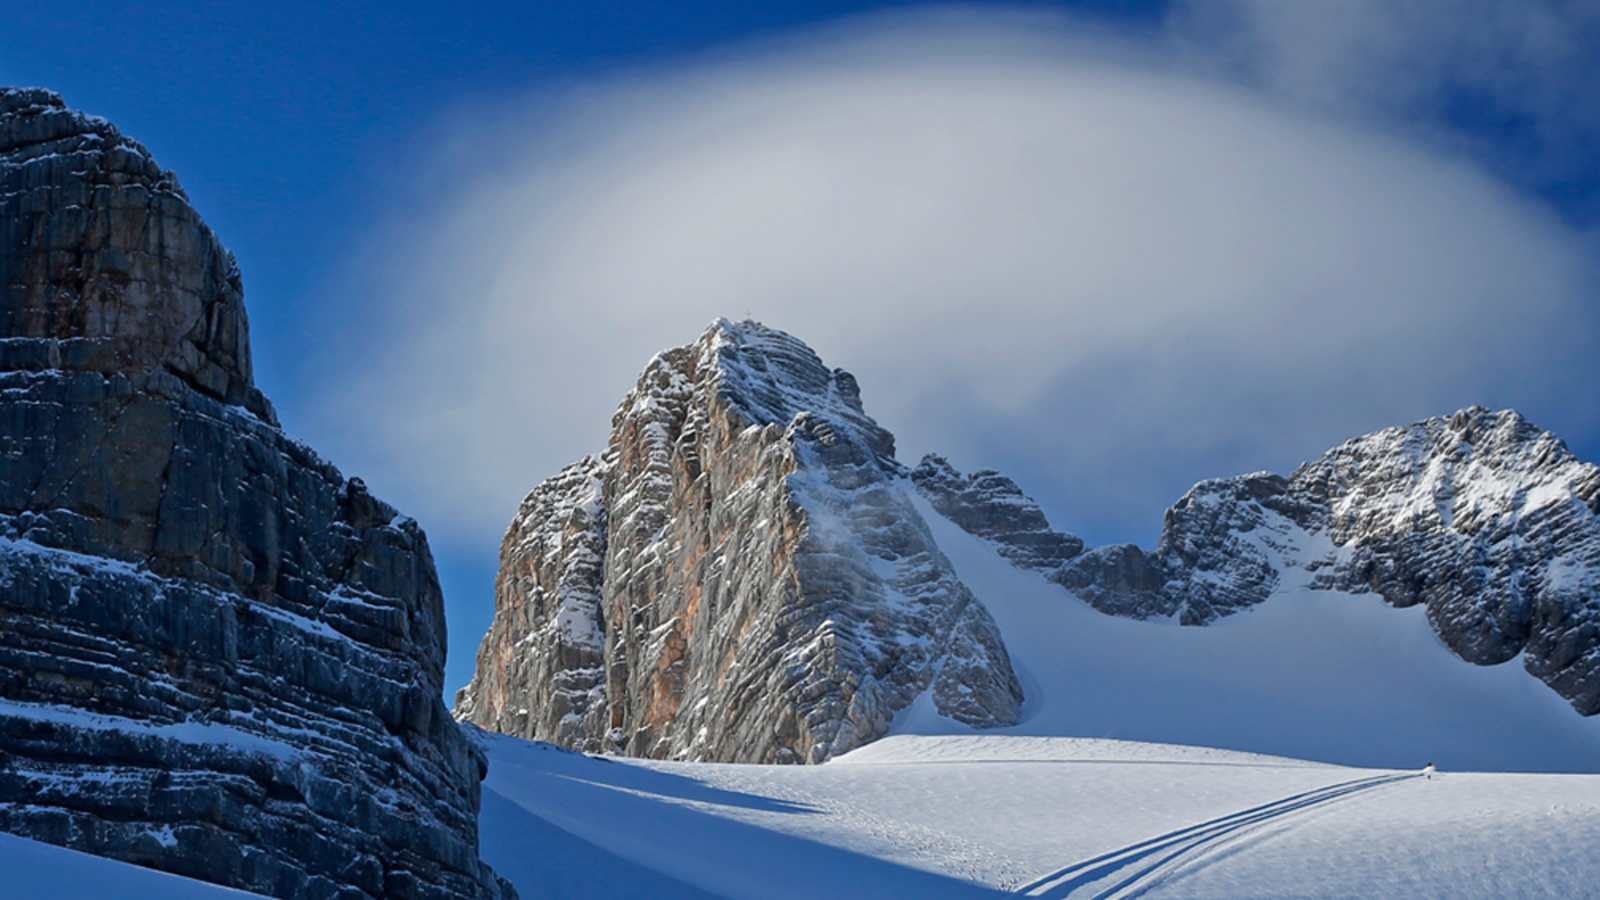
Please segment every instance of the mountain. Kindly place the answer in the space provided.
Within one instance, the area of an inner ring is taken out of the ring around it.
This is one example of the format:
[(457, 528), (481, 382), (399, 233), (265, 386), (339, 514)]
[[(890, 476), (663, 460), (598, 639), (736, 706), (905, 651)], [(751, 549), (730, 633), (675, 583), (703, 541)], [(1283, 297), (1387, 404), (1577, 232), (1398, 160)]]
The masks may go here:
[[(1373, 766), (1420, 754), (1506, 768), (1593, 768), (1600, 755), (1593, 715), (1599, 682), (1600, 471), (1515, 413), (1473, 409), (1348, 441), (1286, 477), (1263, 473), (1200, 483), (1168, 511), (1158, 545), (1091, 548), (1056, 528), (1014, 481), (988, 469), (968, 475), (934, 454), (908, 470), (894, 459), (894, 437), (865, 414), (854, 378), (825, 366), (800, 340), (753, 322), (716, 322), (696, 343), (657, 356), (616, 412), (609, 448), (562, 470), (525, 499), (503, 542), (494, 622), (480, 649), (476, 676), (457, 698), (455, 715), (490, 730), (584, 750), (686, 760), (820, 762), (889, 733), (957, 733), (988, 727), (1010, 734), (1119, 736), (1259, 750)], [(1531, 678), (1508, 682), (1499, 664), (1513, 660), (1564, 697), (1525, 695)], [(1384, 615), (1363, 594), (1427, 613), (1420, 633), (1409, 616)]]
[(228, 886), (294, 897), (510, 897), (515, 893), (478, 860), (477, 815), (486, 761), (441, 703), (445, 637), (442, 596), (423, 530), (283, 432), (266, 397), (254, 386), (241, 276), (233, 258), (194, 211), (174, 176), (107, 121), (68, 110), (58, 96), (40, 89), (0, 89), (0, 643), (0, 830)]
[(570, 466), (527, 496), (503, 542), (494, 621), (480, 649), (476, 678), (457, 696), (455, 716), (493, 730), (584, 748), (643, 756), (761, 762), (820, 762), (886, 734), (895, 716), (925, 694), (944, 717), (979, 727), (1015, 723), (1023, 696), (998, 630), (933, 541), (894, 455), (893, 437), (865, 413), (854, 377), (828, 367), (799, 339), (752, 322), (717, 321), (694, 343), (655, 356), (617, 409), (607, 450)]
[[(1585, 715), (1600, 713), (1600, 467), (1578, 460), (1559, 439), (1513, 412), (1473, 408), (1349, 440), (1285, 477), (1263, 473), (1199, 483), (1167, 511), (1158, 545), (1151, 551), (1119, 544), (1084, 553), (1018, 556), (1018, 547), (1042, 546), (1042, 518), (1035, 515), (1025, 531), (993, 530), (994, 492), (952, 490), (961, 477), (941, 459), (926, 460), (912, 475), (932, 503), (971, 534), (995, 540), (1007, 557), (1048, 577), (1103, 612), (1136, 618), (1173, 617), (1185, 624), (1203, 625), (1271, 598), (1288, 570), (1310, 572), (1309, 589), (1375, 593), (1397, 608), (1421, 605), (1439, 638), (1457, 657), (1482, 666), (1516, 660)], [(973, 476), (970, 483), (994, 482), (997, 475)]]

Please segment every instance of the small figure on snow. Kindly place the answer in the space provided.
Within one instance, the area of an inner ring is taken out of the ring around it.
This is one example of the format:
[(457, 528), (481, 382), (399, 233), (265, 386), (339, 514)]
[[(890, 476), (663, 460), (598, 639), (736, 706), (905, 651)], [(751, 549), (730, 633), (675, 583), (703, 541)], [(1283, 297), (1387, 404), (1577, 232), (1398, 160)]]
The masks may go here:
[(1432, 780), (1435, 773), (1437, 771), (1434, 763), (1430, 761), (1426, 764), (1421, 773), (1426, 780)]

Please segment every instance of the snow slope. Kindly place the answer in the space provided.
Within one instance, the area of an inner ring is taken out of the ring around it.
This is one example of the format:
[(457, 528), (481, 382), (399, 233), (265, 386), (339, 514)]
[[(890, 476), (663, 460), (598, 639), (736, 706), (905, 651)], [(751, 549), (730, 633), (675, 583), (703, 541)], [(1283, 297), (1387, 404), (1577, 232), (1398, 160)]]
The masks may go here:
[[(1569, 897), (1591, 894), (1600, 877), (1600, 775), (1523, 772), (1600, 772), (1600, 721), (1586, 719), (1516, 665), (1472, 667), (1441, 646), (1418, 609), (1396, 610), (1374, 597), (1307, 591), (1291, 567), (1269, 601), (1201, 629), (1103, 616), (1043, 577), (1012, 567), (989, 543), (957, 529), (918, 498), (918, 508), (956, 570), (998, 621), (1028, 696), (1021, 725), (982, 733), (939, 716), (926, 696), (896, 720), (895, 734), (819, 766), (736, 765), (593, 758), (503, 736), (480, 734), (491, 759), (481, 826), (484, 858), (528, 892), (574, 897), (975, 897), (1014, 891), (1041, 897), (1350, 897), (1354, 896)], [(1444, 772), (1431, 782), (1416, 773), (1431, 758)]]
[(531, 895), (545, 893), (553, 878), (562, 897), (978, 897), (1019, 890), (1034, 896), (1272, 897), (1437, 896), (1497, 898), (1582, 896), (1600, 882), (1600, 775), (1445, 774), (1426, 782), (1413, 771), (1365, 770), (1212, 749), (1108, 740), (981, 735), (890, 737), (821, 766), (759, 766), (593, 758), (503, 736), (483, 735), (491, 760), (482, 825), (484, 858)]
[[(1438, 642), (1420, 606), (1396, 610), (1376, 596), (1305, 590), (1305, 571), (1288, 567), (1275, 594), (1259, 605), (1200, 628), (1119, 618), (1099, 613), (1036, 573), (1019, 570), (997, 554), (995, 546), (956, 527), (919, 495), (915, 503), (958, 573), (997, 620), (1026, 693), (1022, 723), (1000, 734), (1097, 736), (1231, 748), (1353, 765), (1419, 767), (1430, 759), (1455, 770), (1600, 772), (1600, 717), (1582, 718), (1565, 701), (1523, 671), (1519, 659), (1487, 668), (1464, 663)], [(971, 729), (938, 716), (924, 698), (896, 722), (895, 734), (971, 733)], [(1324, 555), (1329, 548), (1298, 547), (1302, 559)], [(1310, 542), (1302, 531), (1289, 540)]]
[(166, 900), (222, 900), (251, 897), (256, 895), (35, 841), (0, 832), (0, 872), (4, 873), (0, 886), (0, 896), (23, 898), (94, 898), (98, 900), (146, 900), (151, 897)]

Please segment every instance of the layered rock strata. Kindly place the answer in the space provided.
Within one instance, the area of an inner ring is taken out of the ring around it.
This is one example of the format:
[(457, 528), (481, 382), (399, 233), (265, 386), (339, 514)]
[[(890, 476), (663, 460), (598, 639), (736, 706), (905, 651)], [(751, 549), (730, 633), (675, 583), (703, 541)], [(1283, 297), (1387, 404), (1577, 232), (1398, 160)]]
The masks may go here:
[(446, 645), (442, 597), (424, 532), (279, 429), (270, 403), (254, 386), (241, 279), (235, 261), (194, 211), (173, 175), (108, 122), (66, 109), (58, 96), (42, 90), (0, 90), (0, 829), (248, 890), (284, 897), (504, 897), (513, 895), (478, 859), (476, 817), (485, 762), (440, 701)]
[(770, 762), (818, 762), (882, 736), (895, 716), (924, 694), (941, 714), (980, 727), (1016, 722), (1022, 694), (997, 628), (940, 552), (910, 498), (891, 435), (865, 414), (854, 377), (826, 367), (805, 343), (759, 324), (718, 321), (697, 342), (656, 356), (618, 408), (606, 452), (573, 465), (529, 494), (504, 541), (494, 623), (480, 650), (476, 678), (458, 695), (455, 715), (482, 727), (570, 746), (661, 758)]
[(1039, 505), (1024, 493), (1013, 480), (993, 470), (980, 470), (964, 476), (942, 456), (928, 453), (910, 474), (911, 480), (937, 511), (967, 532), (994, 542), (999, 553), (1020, 568), (1052, 573), (1083, 551), (1083, 541), (1075, 536), (1053, 530)]

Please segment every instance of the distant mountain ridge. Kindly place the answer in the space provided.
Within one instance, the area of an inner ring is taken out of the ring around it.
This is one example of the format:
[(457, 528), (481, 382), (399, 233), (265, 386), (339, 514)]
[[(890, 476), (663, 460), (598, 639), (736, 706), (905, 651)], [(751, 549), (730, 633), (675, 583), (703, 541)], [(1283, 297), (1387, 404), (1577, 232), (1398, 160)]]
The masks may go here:
[[(1588, 716), (1600, 712), (1600, 469), (1576, 458), (1560, 440), (1514, 412), (1472, 408), (1351, 439), (1285, 477), (1264, 473), (1200, 482), (1167, 511), (1158, 545), (1148, 552), (1132, 545), (1110, 545), (1062, 560), (1023, 558), (1019, 564), (1038, 570), (1105, 613), (1136, 618), (1173, 617), (1185, 624), (1202, 625), (1268, 600), (1285, 566), (1310, 570), (1314, 589), (1377, 593), (1397, 608), (1422, 604), (1439, 638), (1458, 656), (1477, 665), (1500, 664), (1522, 655), (1524, 667)], [(955, 474), (936, 480), (927, 461), (912, 476), (932, 501), (972, 534), (981, 504), (942, 488)], [(1013, 550), (1016, 539), (1000, 534), (1002, 554)]]
[(824, 366), (800, 340), (752, 322), (716, 322), (697, 343), (658, 355), (616, 412), (610, 449), (571, 466), (529, 494), (503, 543), (495, 622), (480, 651), (477, 675), (457, 698), (456, 716), (487, 728), (589, 750), (706, 760), (819, 761), (885, 734), (891, 718), (926, 692), (943, 716), (979, 728), (1017, 721), (1023, 693), (997, 627), (939, 550), (908, 497), (919, 492), (933, 509), (1019, 568), (1039, 573), (1106, 615), (1202, 626), (1265, 602), (1290, 568), (1310, 573), (1310, 588), (1379, 594), (1396, 607), (1422, 603), (1440, 640), (1462, 659), (1482, 666), (1515, 658), (1586, 716), (1600, 711), (1600, 471), (1514, 412), (1475, 408), (1350, 440), (1286, 477), (1265, 473), (1201, 482), (1169, 510), (1156, 548), (1117, 545), (1086, 549), (1079, 538), (1053, 529), (1042, 511), (1013, 481), (992, 470), (965, 475), (936, 454), (909, 470), (893, 459), (894, 437), (865, 415), (854, 378)]

